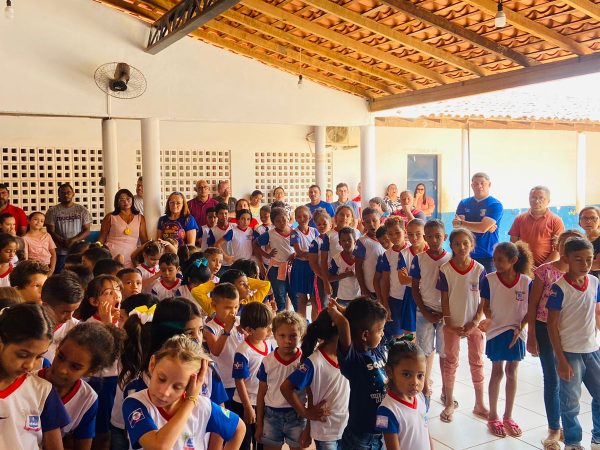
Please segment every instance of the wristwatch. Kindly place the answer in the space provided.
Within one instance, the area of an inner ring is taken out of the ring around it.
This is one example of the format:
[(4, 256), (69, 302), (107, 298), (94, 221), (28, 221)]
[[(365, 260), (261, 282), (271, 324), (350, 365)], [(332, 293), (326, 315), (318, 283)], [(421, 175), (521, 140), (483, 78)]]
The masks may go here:
[(231, 334), (231, 332), (228, 332), (224, 330), (223, 331), (222, 335), (226, 336), (230, 336)]

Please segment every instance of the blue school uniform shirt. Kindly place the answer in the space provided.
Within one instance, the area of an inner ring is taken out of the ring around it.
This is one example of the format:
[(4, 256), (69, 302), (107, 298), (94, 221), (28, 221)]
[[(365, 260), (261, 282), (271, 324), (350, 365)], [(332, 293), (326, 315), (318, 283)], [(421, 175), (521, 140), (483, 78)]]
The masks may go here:
[(338, 361), (342, 375), (348, 379), (351, 385), (349, 405), (349, 415), (348, 426), (355, 434), (366, 433), (376, 433), (376, 420), (377, 410), (386, 395), (386, 383), (385, 366), (387, 355), (384, 339), (383, 338), (378, 347), (364, 352), (357, 350), (352, 344), (345, 355), (338, 346)]
[(495, 232), (478, 233), (474, 232), (476, 240), (475, 248), (471, 255), (472, 258), (492, 258), (494, 248), (499, 241), (499, 230), (500, 224), (503, 214), (503, 206), (498, 200), (491, 196), (489, 196), (481, 201), (477, 201), (474, 196), (461, 200), (456, 211), (456, 215), (464, 215), (467, 222), (481, 222), (484, 217), (489, 217), (495, 220), (497, 227)]
[[(320, 208), (325, 210), (331, 217), (334, 217), (335, 213), (335, 212), (331, 204), (321, 200), (318, 205), (313, 205), (309, 203), (305, 205), (309, 208), (311, 216), (313, 215), (316, 210)], [(316, 227), (316, 225), (313, 219), (311, 218), (309, 222), (309, 226), (317, 228)]]

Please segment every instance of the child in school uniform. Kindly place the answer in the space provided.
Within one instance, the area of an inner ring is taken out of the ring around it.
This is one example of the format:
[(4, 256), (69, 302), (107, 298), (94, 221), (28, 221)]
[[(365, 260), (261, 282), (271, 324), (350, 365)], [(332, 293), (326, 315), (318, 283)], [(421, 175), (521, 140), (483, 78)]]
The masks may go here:
[[(147, 241), (141, 248), (143, 262), (135, 267), (141, 272), (143, 285), (141, 290), (144, 292), (149, 293), (154, 283), (158, 278), (160, 276), (158, 263), (163, 252), (162, 247), (159, 242), (153, 241)], [(132, 255), (132, 261), (136, 260), (135, 255)]]
[(313, 219), (317, 228), (318, 236), (311, 242), (308, 252), (308, 258), (311, 270), (314, 272), (313, 284), (314, 296), (311, 296), (311, 303), (312, 307), (311, 314), (311, 320), (315, 320), (320, 311), (326, 307), (329, 296), (333, 293), (332, 286), (329, 281), (326, 268), (322, 263), (328, 259), (321, 250), (322, 244), (331, 227), (331, 218), (327, 212), (323, 209), (317, 209), (313, 215)]
[[(216, 223), (209, 231), (207, 242), (207, 247), (214, 247), (219, 240), (235, 225), (230, 223), (228, 219), (229, 218), (227, 205), (219, 203), (215, 208), (217, 219)], [(228, 242), (223, 252), (224, 263), (220, 270), (219, 275), (228, 269), (232, 261), (231, 247)]]
[(354, 253), (356, 258), (355, 271), (357, 279), (361, 288), (361, 294), (366, 297), (373, 298), (377, 297), (376, 291), (379, 291), (379, 286), (374, 283), (377, 262), (379, 257), (384, 253), (384, 249), (377, 239), (375, 234), (380, 225), (380, 217), (378, 212), (374, 208), (367, 207), (362, 212), (362, 222), (366, 233), (358, 239)]
[(548, 332), (556, 356), (557, 368), (560, 379), (560, 404), (561, 416), (564, 433), (565, 450), (582, 450), (582, 430), (578, 417), (580, 409), (581, 383), (585, 385), (592, 397), (592, 429), (591, 450), (600, 450), (600, 412), (598, 408), (600, 401), (600, 352), (598, 348), (597, 336), (598, 318), (600, 314), (600, 283), (597, 277), (589, 275), (594, 259), (593, 246), (588, 240), (581, 238), (570, 238), (565, 243), (563, 261), (569, 264), (567, 273), (554, 284), (547, 303), (548, 313)]
[(16, 237), (6, 233), (0, 233), (0, 287), (6, 287), (10, 286), (10, 280), (9, 276), (14, 267), (18, 245)]
[(9, 275), (10, 283), (18, 292), (22, 299), (26, 302), (41, 303), (41, 289), (50, 272), (49, 268), (46, 264), (36, 261), (26, 260), (19, 263), (12, 271)]
[(298, 368), (302, 354), (298, 346), (306, 328), (306, 320), (297, 313), (284, 311), (277, 314), (272, 321), (272, 327), (274, 339), (278, 347), (262, 360), (257, 376), (260, 382), (257, 395), (255, 439), (269, 449), (280, 448), (285, 443), (293, 450), (298, 450), (303, 447), (301, 437), (306, 425), (305, 419), (296, 412), (280, 391), (280, 386), (294, 370)]
[(217, 221), (217, 216), (215, 207), (210, 207), (206, 209), (206, 225), (200, 227), (196, 242), (197, 245), (201, 251), (205, 251), (209, 247), (208, 244), (209, 231), (216, 225)]
[(338, 241), (342, 250), (331, 258), (329, 269), (329, 281), (338, 283), (337, 294), (337, 300), (340, 305), (346, 307), (351, 300), (360, 296), (360, 286), (356, 277), (355, 270), (355, 264), (356, 260), (353, 254), (356, 243), (354, 229), (349, 227), (340, 228)]
[(156, 296), (161, 300), (168, 298), (182, 296), (182, 281), (179, 276), (179, 259), (175, 253), (164, 253), (159, 260), (160, 277), (152, 286), (151, 293)]
[(233, 262), (239, 259), (251, 259), (253, 254), (252, 245), (253, 240), (259, 235), (249, 225), (252, 219), (252, 215), (249, 210), (242, 209), (236, 212), (237, 223), (230, 228), (221, 238), (216, 241), (214, 245), (219, 248), (228, 243), (229, 249), (231, 256), (225, 256), (225, 261), (227, 266), (231, 266)]
[(307, 206), (298, 206), (295, 211), (295, 216), (298, 226), (292, 230), (290, 238), (290, 243), (294, 250), (296, 255), (291, 267), (290, 278), (290, 289), (296, 294), (293, 298), (297, 298), (297, 303), (292, 303), (293, 309), (306, 318), (306, 308), (310, 297), (311, 303), (316, 310), (316, 303), (314, 300), (314, 273), (309, 262), (309, 249), (312, 243), (317, 237), (319, 233), (316, 228), (309, 226), (309, 221), (314, 221)]

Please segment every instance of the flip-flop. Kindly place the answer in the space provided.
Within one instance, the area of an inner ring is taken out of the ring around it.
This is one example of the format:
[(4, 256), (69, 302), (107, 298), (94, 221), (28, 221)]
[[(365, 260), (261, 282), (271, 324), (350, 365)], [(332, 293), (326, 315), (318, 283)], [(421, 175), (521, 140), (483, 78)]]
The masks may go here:
[(494, 420), (489, 420), (487, 423), (488, 429), (490, 433), (497, 437), (503, 438), (507, 435), (504, 427), (503, 422), (498, 419)]
[(489, 413), (484, 413), (480, 411), (478, 411), (474, 409), (472, 412), (474, 415), (483, 419), (488, 420)]
[[(441, 394), (440, 396), (440, 400), (443, 405), (447, 404), (446, 403), (446, 398), (445, 394)], [(456, 410), (459, 406), (459, 404), (457, 400), (453, 400), (453, 405)]]
[(510, 419), (503, 419), (503, 424), (508, 434), (513, 437), (519, 437), (523, 434), (522, 431), (518, 425), (514, 420)]
[(561, 445), (560, 447), (559, 441), (551, 439), (546, 439), (541, 441), (544, 450), (561, 450)]
[(443, 410), (440, 414), (440, 420), (445, 423), (451, 423), (453, 420), (453, 413), (449, 414), (444, 411)]

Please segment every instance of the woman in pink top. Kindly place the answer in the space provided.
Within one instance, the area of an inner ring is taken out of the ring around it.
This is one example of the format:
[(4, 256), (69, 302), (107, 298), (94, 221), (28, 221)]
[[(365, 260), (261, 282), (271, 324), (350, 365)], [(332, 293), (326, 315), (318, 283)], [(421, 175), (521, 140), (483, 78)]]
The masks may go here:
[(426, 187), (424, 183), (420, 183), (416, 185), (414, 192), (414, 207), (419, 210), (423, 212), (427, 218), (431, 217), (435, 209), (435, 203), (433, 198), (427, 196)]
[[(529, 331), (527, 339), (527, 350), (534, 356), (539, 356), (542, 367), (544, 386), (544, 400), (548, 424), (548, 437), (542, 442), (544, 449), (553, 450), (559, 450), (560, 425), (559, 379), (556, 367), (554, 352), (549, 337), (547, 327), (547, 317), (548, 313), (546, 305), (553, 284), (561, 278), (568, 269), (568, 265), (560, 259), (555, 261), (540, 265), (534, 272), (535, 277), (529, 298), (528, 315), (528, 325)], [(560, 256), (563, 256), (565, 242), (572, 237), (584, 237), (578, 230), (566, 230), (559, 236), (557, 245)]]
[(107, 246), (113, 257), (122, 256), (126, 267), (133, 267), (131, 259), (131, 255), (138, 245), (143, 244), (148, 240), (145, 220), (143, 215), (136, 209), (133, 203), (134, 199), (133, 194), (127, 189), (121, 189), (116, 193), (114, 201), (114, 211), (106, 216), (102, 221), (99, 242)]
[(56, 253), (56, 246), (50, 234), (44, 230), (45, 215), (40, 212), (35, 212), (29, 215), (29, 225), (27, 233), (23, 237), (26, 247), (27, 259), (41, 262), (48, 265), (50, 269), (49, 276), (54, 272), (57, 258)]

